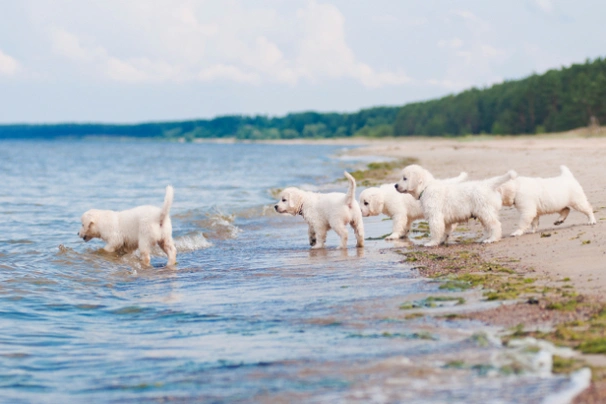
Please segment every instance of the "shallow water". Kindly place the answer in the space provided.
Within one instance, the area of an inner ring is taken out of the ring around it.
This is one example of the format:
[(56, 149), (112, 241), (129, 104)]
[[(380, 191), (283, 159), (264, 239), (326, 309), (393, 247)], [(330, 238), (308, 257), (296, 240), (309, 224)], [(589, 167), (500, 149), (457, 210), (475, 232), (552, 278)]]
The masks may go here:
[[(400, 304), (431, 294), (445, 294), (436, 283), (419, 277), (385, 241), (369, 241), (365, 249), (336, 250), (337, 237), (330, 233), (327, 250), (308, 250), (306, 226), (301, 219), (273, 214), (271, 190), (291, 185), (314, 189), (344, 190), (345, 183), (333, 183), (357, 162), (336, 157), (341, 147), (240, 144), (188, 144), (104, 141), (0, 142), (0, 345), (0, 399), (4, 402), (144, 402), (156, 400), (215, 402), (542, 402), (551, 394), (561, 394), (577, 385), (567, 377), (551, 375), (538, 358), (536, 351), (505, 349), (491, 335), (496, 331), (472, 321), (448, 321), (428, 316), (408, 319)], [(97, 252), (104, 244), (96, 239), (86, 244), (77, 237), (80, 215), (90, 207), (119, 210), (143, 204), (161, 205), (168, 183), (175, 187), (175, 200), (171, 213), (178, 252), (178, 271), (163, 268), (166, 258), (159, 253), (152, 258), (153, 268), (141, 268), (135, 255), (117, 257)], [(391, 223), (372, 217), (366, 223), (368, 237), (390, 232)]]

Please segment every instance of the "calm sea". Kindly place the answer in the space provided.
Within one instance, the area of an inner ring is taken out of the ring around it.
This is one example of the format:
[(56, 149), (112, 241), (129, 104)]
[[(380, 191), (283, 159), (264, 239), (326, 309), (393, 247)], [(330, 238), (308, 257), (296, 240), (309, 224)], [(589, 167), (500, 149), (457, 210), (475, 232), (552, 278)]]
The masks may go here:
[[(439, 289), (440, 284), (419, 277), (392, 245), (382, 240), (369, 240), (365, 250), (356, 250), (352, 233), (349, 251), (336, 251), (337, 237), (330, 233), (326, 250), (312, 251), (308, 248), (306, 226), (301, 219), (274, 214), (274, 190), (293, 185), (312, 190), (346, 190), (341, 171), (354, 168), (359, 162), (340, 157), (342, 146), (238, 144), (184, 144), (149, 142), (68, 140), (64, 141), (0, 141), (0, 401), (8, 403), (155, 402), (398, 402), (525, 403), (556, 402), (580, 384), (573, 378), (552, 375), (545, 363), (550, 357), (545, 350), (502, 347), (494, 330), (471, 320), (448, 320), (435, 316), (411, 316), (399, 307), (406, 301), (421, 301), (429, 294), (456, 295)], [(168, 183), (176, 189), (171, 213), (178, 254), (178, 271), (163, 268), (166, 258), (159, 253), (152, 258), (152, 268), (141, 268), (135, 256), (114, 257), (100, 253), (101, 240), (85, 243), (77, 237), (82, 213), (91, 208), (121, 210), (144, 204), (161, 206)], [(391, 222), (372, 217), (366, 222), (367, 236), (375, 237), (391, 232)], [(474, 292), (468, 292), (466, 305), (473, 305)]]

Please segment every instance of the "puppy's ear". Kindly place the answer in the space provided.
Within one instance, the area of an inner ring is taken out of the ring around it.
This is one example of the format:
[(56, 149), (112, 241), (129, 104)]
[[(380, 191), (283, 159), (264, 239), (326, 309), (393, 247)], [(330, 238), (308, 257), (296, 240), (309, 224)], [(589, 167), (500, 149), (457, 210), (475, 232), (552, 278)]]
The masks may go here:
[(291, 209), (295, 207), (295, 203), (293, 194), (291, 193), (289, 194), (287, 194), (288, 207)]
[(416, 190), (423, 184), (423, 180), (422, 177), (413, 171), (413, 172), (408, 173), (408, 185), (407, 189), (408, 191), (412, 191)]

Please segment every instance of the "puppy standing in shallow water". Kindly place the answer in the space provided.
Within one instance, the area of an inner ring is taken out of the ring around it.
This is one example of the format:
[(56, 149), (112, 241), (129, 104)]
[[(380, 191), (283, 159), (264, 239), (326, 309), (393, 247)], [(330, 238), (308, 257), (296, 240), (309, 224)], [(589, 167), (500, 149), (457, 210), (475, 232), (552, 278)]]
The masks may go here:
[(553, 225), (559, 225), (564, 222), (572, 208), (585, 214), (588, 219), (588, 224), (596, 224), (593, 210), (586, 197), (581, 186), (567, 167), (560, 166), (561, 173), (559, 177), (546, 178), (518, 177), (501, 185), (498, 189), (502, 196), (503, 206), (515, 206), (519, 213), (520, 217), (517, 230), (513, 232), (511, 236), (521, 236), (531, 225), (533, 234), (539, 225), (539, 216), (554, 213), (561, 213)]
[(323, 194), (305, 191), (294, 187), (285, 188), (279, 195), (280, 200), (274, 207), (276, 211), (281, 214), (301, 215), (308, 224), (309, 242), (313, 249), (323, 248), (326, 240), (327, 231), (332, 228), (341, 238), (340, 248), (347, 248), (348, 234), (346, 224), (352, 225), (357, 241), (356, 247), (364, 247), (364, 231), (361, 210), (355, 198), (355, 191), (356, 187), (355, 180), (349, 173), (345, 172), (345, 175), (349, 182), (349, 188), (347, 194), (341, 193), (331, 193)]
[[(382, 213), (393, 219), (392, 234), (386, 237), (386, 240), (396, 240), (406, 237), (411, 227), (413, 221), (424, 217), (423, 210), (420, 202), (409, 194), (404, 194), (400, 193), (395, 189), (394, 184), (385, 184), (378, 187), (373, 187), (365, 189), (360, 195), (359, 202), (363, 217), (376, 216)], [(457, 182), (465, 181), (468, 177), (467, 173), (463, 172), (458, 176), (444, 180), (443, 181), (456, 183)]]
[(176, 250), (172, 237), (172, 226), (169, 214), (173, 199), (173, 188), (169, 184), (166, 188), (165, 200), (162, 208), (151, 206), (140, 206), (129, 210), (121, 211), (102, 210), (92, 209), (84, 213), (81, 218), (82, 226), (78, 234), (86, 242), (98, 237), (107, 243), (103, 249), (107, 252), (120, 252), (129, 253), (139, 249), (143, 264), (149, 267), (151, 251), (156, 244), (167, 254), (168, 258), (167, 266), (174, 266), (176, 262)]
[(461, 222), (473, 217), (478, 219), (483, 225), (485, 234), (482, 243), (490, 243), (498, 241), (501, 237), (501, 224), (499, 220), (498, 213), (501, 206), (501, 196), (495, 189), (518, 175), (512, 170), (505, 175), (481, 181), (471, 181), (454, 184), (434, 179), (430, 172), (417, 165), (411, 165), (404, 168), (401, 180), (394, 186), (398, 191), (404, 193), (409, 193), (415, 198), (420, 200), (424, 214), (429, 223), (431, 239), (425, 246), (437, 246), (444, 242), (452, 230), (454, 224)]

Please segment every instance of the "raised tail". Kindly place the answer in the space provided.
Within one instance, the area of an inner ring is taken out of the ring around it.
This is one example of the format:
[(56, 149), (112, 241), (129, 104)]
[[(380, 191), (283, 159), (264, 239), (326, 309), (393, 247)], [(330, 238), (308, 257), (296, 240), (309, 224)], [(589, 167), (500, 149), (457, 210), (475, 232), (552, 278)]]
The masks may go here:
[(356, 187), (356, 182), (354, 178), (347, 172), (345, 170), (344, 174), (346, 178), (347, 178), (349, 182), (349, 186), (348, 191), (346, 195), (346, 201), (347, 205), (351, 208), (355, 199)]
[(560, 168), (562, 177), (563, 176), (565, 176), (574, 177), (572, 173), (565, 165), (561, 165)]
[(164, 222), (165, 218), (169, 216), (170, 210), (171, 207), (173, 202), (174, 192), (173, 187), (169, 184), (166, 188), (166, 192), (165, 197), (160, 216), (160, 226)]
[(457, 183), (466, 181), (468, 179), (468, 175), (467, 172), (462, 172), (456, 177), (453, 177), (442, 180), (449, 183)]
[(516, 172), (513, 170), (509, 170), (508, 173), (502, 176), (492, 178), (488, 180), (490, 185), (492, 189), (496, 189), (497, 188), (508, 181), (512, 179), (514, 179), (518, 176)]

